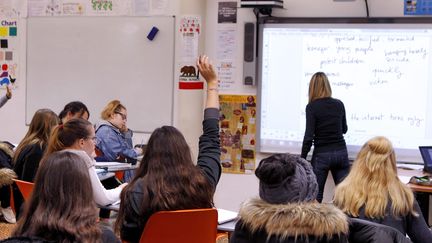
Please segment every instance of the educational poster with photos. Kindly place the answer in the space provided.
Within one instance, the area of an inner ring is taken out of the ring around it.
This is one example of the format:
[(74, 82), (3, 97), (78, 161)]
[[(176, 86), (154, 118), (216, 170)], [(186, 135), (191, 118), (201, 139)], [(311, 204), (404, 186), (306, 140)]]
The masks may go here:
[(220, 128), (221, 150), (221, 161), (223, 172), (228, 173), (237, 173), (241, 174), (248, 173), (252, 173), (255, 168), (256, 153), (255, 148), (256, 140), (255, 136), (256, 130), (256, 95), (220, 95)]
[(169, 7), (170, 1), (166, 0), (28, 0), (28, 15), (31, 16), (136, 16), (159, 15), (167, 14)]

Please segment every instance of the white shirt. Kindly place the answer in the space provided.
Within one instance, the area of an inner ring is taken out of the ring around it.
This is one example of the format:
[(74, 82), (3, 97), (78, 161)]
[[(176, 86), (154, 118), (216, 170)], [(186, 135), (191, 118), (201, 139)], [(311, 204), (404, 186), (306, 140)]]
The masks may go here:
[(89, 156), (86, 152), (82, 150), (70, 149), (66, 149), (66, 151), (72, 152), (78, 155), (85, 160), (87, 165), (92, 188), (93, 192), (93, 196), (95, 201), (98, 206), (105, 206), (116, 202), (120, 200), (120, 194), (124, 186), (121, 185), (113, 189), (106, 190), (99, 179), (99, 178), (95, 169), (95, 160)]

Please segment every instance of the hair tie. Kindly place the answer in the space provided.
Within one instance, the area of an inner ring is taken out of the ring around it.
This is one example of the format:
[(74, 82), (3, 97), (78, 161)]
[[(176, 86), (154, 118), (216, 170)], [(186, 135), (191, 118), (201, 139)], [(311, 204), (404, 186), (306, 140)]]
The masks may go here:
[(63, 124), (59, 124), (61, 125), (58, 125), (59, 129), (63, 129)]

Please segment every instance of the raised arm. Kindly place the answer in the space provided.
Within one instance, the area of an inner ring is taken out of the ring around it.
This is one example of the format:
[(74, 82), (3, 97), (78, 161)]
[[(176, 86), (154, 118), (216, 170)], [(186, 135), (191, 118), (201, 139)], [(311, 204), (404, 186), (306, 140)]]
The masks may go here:
[(199, 152), (197, 166), (201, 169), (215, 189), (221, 175), (220, 154), (219, 124), (219, 108), (218, 85), (217, 75), (212, 65), (210, 64), (207, 56), (201, 56), (197, 62), (197, 66), (202, 76), (207, 81), (207, 89), (206, 108), (204, 112), (203, 131), (199, 141)]
[(200, 56), (197, 62), (197, 66), (202, 77), (206, 80), (207, 86), (207, 91), (206, 108), (215, 108), (219, 109), (218, 85), (217, 75), (214, 69), (212, 63), (211, 65), (207, 56), (203, 55), (204, 56)]

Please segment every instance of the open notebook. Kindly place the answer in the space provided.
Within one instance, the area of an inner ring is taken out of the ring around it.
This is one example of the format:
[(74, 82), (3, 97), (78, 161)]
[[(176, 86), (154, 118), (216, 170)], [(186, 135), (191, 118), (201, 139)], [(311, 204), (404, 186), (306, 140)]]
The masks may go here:
[(238, 217), (238, 213), (236, 212), (223, 209), (217, 208), (218, 214), (218, 224), (222, 224), (236, 219)]

